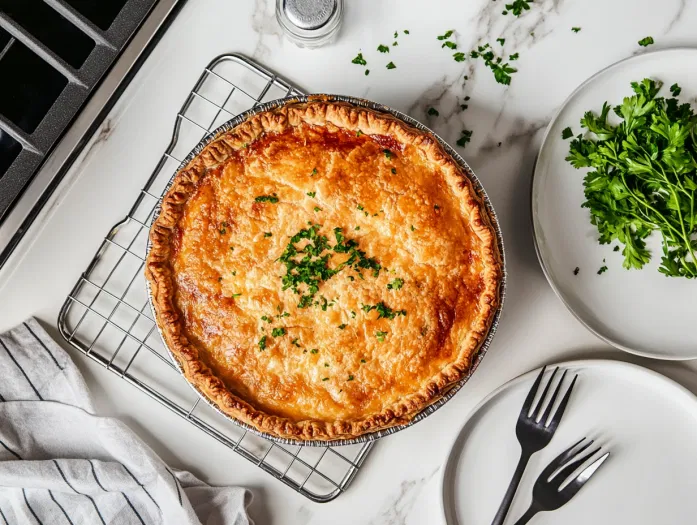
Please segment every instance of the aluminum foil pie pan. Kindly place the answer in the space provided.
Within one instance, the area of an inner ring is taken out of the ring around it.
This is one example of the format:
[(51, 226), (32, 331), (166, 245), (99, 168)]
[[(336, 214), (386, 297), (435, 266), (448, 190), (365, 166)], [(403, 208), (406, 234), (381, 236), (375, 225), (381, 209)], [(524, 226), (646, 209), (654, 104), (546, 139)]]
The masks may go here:
[[(202, 400), (228, 420), (250, 432), (277, 443), (291, 445), (314, 446), (330, 446), (353, 445), (375, 440), (395, 433), (413, 425), (429, 416), (450, 400), (467, 382), (478, 367), (489, 347), (497, 329), (505, 297), (506, 275), (505, 257), (502, 233), (493, 207), (479, 180), (464, 159), (440, 137), (426, 126), (409, 116), (385, 105), (370, 101), (349, 96), (337, 95), (316, 94), (288, 97), (258, 105), (247, 111), (238, 115), (204, 137), (182, 162), (164, 190), (163, 195), (169, 190), (177, 173), (197, 155), (219, 134), (230, 130), (256, 114), (275, 109), (288, 104), (309, 102), (318, 98), (329, 101), (339, 101), (389, 114), (406, 123), (434, 137), (449, 155), (454, 159), (471, 182), (473, 187), (484, 203), (492, 226), (495, 232), (502, 263), (502, 272), (498, 295), (498, 308), (494, 314), (490, 328), (473, 361), (467, 376), (451, 386), (445, 394), (412, 418), (409, 422), (352, 438), (327, 441), (309, 440), (298, 440), (278, 437), (264, 432), (225, 413), (192, 384), (187, 381), (190, 387), (196, 391)], [(150, 306), (159, 332), (164, 344), (164, 338), (155, 313), (152, 291), (146, 278), (146, 284)], [(171, 359), (179, 371), (183, 375), (182, 367), (165, 343), (166, 347)], [(153, 213), (153, 223), (157, 218), (161, 210), (159, 203)], [(148, 239), (146, 254), (150, 253), (151, 245)]]

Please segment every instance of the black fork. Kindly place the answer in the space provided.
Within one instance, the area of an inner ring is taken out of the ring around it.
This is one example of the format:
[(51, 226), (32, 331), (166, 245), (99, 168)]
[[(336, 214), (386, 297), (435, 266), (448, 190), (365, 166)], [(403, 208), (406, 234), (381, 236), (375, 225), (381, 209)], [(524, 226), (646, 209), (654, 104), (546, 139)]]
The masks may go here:
[(585, 484), (609, 456), (609, 452), (604, 453), (584, 469), (562, 488), (562, 484), (580, 467), (601, 450), (600, 446), (584, 456), (578, 457), (593, 444), (592, 440), (586, 443), (581, 448), (575, 449), (586, 439), (584, 438), (565, 451), (551, 462), (543, 471), (538, 478), (533, 489), (533, 500), (531, 505), (524, 515), (514, 525), (525, 525), (537, 512), (556, 510), (569, 501)]
[(561, 390), (567, 371), (565, 370), (545, 409), (545, 400), (559, 368), (555, 368), (545, 387), (543, 392), (536, 406), (532, 406), (547, 367), (543, 367), (529, 393), (524, 403), (516, 425), (516, 434), (521, 447), (521, 456), (506, 493), (494, 519), (491, 525), (502, 525), (508, 512), (526, 467), (533, 454), (541, 450), (549, 444), (560, 422), (578, 376), (574, 377), (551, 420), (547, 425), (549, 417)]

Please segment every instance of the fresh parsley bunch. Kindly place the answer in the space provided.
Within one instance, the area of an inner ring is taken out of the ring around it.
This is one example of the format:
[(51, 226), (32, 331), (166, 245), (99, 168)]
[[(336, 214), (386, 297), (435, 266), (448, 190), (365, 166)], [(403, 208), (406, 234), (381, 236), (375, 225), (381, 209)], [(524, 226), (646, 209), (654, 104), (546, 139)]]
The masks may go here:
[(610, 106), (605, 102), (598, 116), (589, 110), (581, 120), (581, 127), (589, 132), (586, 136), (580, 135), (571, 142), (567, 160), (576, 168), (593, 168), (584, 178), (585, 207), (590, 210), (592, 224), (598, 228), (600, 244), (607, 244), (615, 240), (624, 245), (624, 268), (641, 268), (651, 259), (644, 240), (655, 230), (660, 231), (663, 239), (663, 254), (659, 271), (668, 276), (697, 277), (697, 210), (695, 203), (697, 190), (697, 153), (695, 137), (696, 116), (688, 103), (680, 104), (677, 99), (657, 97), (662, 84), (650, 79), (630, 83), (635, 95), (626, 98), (612, 110), (622, 120), (617, 126), (609, 122)]

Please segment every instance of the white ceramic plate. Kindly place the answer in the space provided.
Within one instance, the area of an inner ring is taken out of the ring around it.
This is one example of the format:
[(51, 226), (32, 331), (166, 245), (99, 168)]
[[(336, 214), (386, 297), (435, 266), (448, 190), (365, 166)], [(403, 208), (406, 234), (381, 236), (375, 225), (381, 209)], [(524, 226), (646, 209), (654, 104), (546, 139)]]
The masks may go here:
[[(571, 126), (575, 136), (581, 132), (579, 122), (585, 111), (592, 109), (598, 112), (605, 100), (614, 106), (631, 94), (630, 82), (649, 77), (665, 82), (660, 94), (670, 96), (668, 87), (676, 81), (682, 88), (681, 101), (694, 101), (697, 91), (697, 49), (673, 49), (639, 55), (615, 64), (593, 76), (578, 88), (566, 101), (547, 129), (535, 168), (532, 189), (532, 216), (535, 242), (542, 267), (552, 287), (573, 314), (594, 333), (617, 348), (644, 356), (665, 359), (697, 359), (697, 280), (665, 277), (657, 271), (660, 261), (660, 234), (653, 234), (647, 243), (653, 254), (652, 261), (642, 269), (629, 271), (621, 268), (623, 258), (620, 252), (613, 252), (613, 245), (598, 245), (597, 230), (590, 223), (588, 210), (580, 208), (584, 200), (582, 180), (587, 170), (575, 170), (566, 160), (570, 140), (561, 140), (562, 129)], [(596, 273), (605, 264), (609, 269), (600, 276)], [(578, 275), (573, 275), (576, 267), (580, 269)]]
[[(542, 513), (533, 518), (530, 525), (622, 525), (693, 524), (697, 510), (697, 398), (683, 387), (659, 374), (636, 365), (613, 361), (590, 360), (565, 363), (560, 366), (580, 375), (560, 426), (550, 444), (531, 458), (505, 524), (512, 525), (530, 505), (533, 484), (544, 467), (561, 452), (584, 436), (593, 439), (611, 452), (610, 457), (573, 499), (557, 511)], [(508, 485), (520, 455), (520, 449), (515, 434), (515, 425), (523, 402), (539, 371), (535, 370), (511, 381), (488, 396), (472, 413), (453, 444), (442, 478), (442, 498), (445, 520), (448, 525), (490, 525)]]

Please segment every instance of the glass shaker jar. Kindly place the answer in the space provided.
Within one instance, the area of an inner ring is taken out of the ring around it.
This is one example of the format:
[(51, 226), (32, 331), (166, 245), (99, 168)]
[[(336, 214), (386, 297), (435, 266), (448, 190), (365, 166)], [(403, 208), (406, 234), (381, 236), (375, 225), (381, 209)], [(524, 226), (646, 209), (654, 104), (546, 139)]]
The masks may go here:
[(322, 46), (335, 40), (340, 28), (343, 17), (343, 0), (277, 0), (276, 9), (276, 16), (279, 23), (289, 38), (296, 44), (301, 47), (313, 48)]

